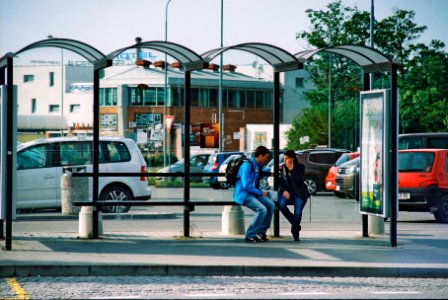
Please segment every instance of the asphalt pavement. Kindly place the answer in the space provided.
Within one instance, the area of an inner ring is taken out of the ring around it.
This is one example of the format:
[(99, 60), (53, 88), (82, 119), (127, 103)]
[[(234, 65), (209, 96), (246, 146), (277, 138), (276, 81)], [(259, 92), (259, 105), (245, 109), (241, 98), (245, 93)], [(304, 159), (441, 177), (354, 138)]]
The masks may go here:
[[(1, 241), (2, 249), (0, 253), (0, 276), (40, 276), (175, 275), (296, 276), (423, 277), (448, 278), (448, 232), (446, 224), (438, 224), (431, 220), (419, 221), (398, 220), (398, 247), (390, 247), (389, 222), (385, 223), (385, 234), (362, 237), (359, 222), (338, 221), (332, 219), (315, 221), (304, 218), (300, 242), (293, 241), (288, 227), (281, 223), (280, 237), (273, 237), (271, 231), (270, 240), (264, 243), (245, 243), (243, 235), (228, 235), (221, 232), (221, 220), (218, 213), (198, 213), (199, 217), (193, 217), (190, 237), (184, 237), (182, 230), (183, 220), (182, 213), (157, 211), (130, 211), (126, 217), (103, 217), (104, 234), (98, 239), (78, 239), (78, 217), (64, 217), (59, 213), (35, 214), (19, 217), (13, 224), (12, 251), (4, 250), (5, 242)], [(252, 216), (246, 209), (246, 228)]]

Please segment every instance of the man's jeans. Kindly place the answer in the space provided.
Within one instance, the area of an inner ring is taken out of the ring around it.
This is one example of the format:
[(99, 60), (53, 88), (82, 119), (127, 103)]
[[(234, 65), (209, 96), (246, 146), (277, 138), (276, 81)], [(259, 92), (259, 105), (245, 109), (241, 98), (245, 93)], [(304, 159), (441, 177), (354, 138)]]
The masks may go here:
[(252, 210), (256, 213), (253, 219), (251, 224), (248, 228), (246, 232), (246, 238), (254, 238), (257, 233), (262, 233), (266, 234), (267, 229), (270, 227), (271, 220), (275, 209), (275, 204), (269, 199), (262, 196), (257, 197), (253, 195), (248, 195), (245, 200), (243, 204), (245, 206)]
[[(284, 196), (283, 195), (279, 197), (278, 202), (279, 209), (292, 226), (292, 230), (295, 231), (300, 231), (301, 229), (300, 223), (301, 223), (302, 216), (302, 212), (304, 207), (304, 203), (303, 200), (298, 197), (294, 197), (293, 199), (286, 200)], [(288, 210), (287, 204), (293, 204), (294, 206), (294, 213), (293, 215), (289, 209)]]

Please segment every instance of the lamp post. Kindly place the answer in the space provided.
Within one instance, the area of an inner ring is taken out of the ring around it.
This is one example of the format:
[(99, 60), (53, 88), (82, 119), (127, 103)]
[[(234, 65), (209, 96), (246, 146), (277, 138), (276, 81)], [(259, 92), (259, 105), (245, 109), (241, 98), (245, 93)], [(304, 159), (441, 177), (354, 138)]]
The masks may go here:
[[(165, 52), (165, 56), (164, 77), (164, 113), (163, 117), (164, 119), (167, 114), (167, 104), (168, 100), (167, 81), (167, 55)], [(166, 4), (165, 11), (165, 42), (167, 42), (168, 21), (168, 9), (169, 5), (172, 0), (168, 0)], [(164, 152), (164, 167), (166, 166), (167, 148), (167, 138), (168, 134), (166, 126), (163, 126), (164, 130), (164, 148), (163, 146)]]
[[(373, 48), (374, 46), (374, 0), (371, 0), (371, 4), (370, 23), (370, 47)], [(373, 90), (373, 82), (374, 80), (373, 73), (370, 73), (370, 90)]]
[[(224, 131), (223, 116), (223, 111), (222, 113), (223, 107), (223, 94), (223, 69), (222, 71), (223, 63), (223, 55), (221, 52), (220, 57), (220, 67), (219, 86), (218, 107), (219, 129), (219, 152), (222, 152), (224, 147), (223, 146)], [(220, 47), (223, 47), (223, 1), (225, 0), (221, 0), (221, 34)]]

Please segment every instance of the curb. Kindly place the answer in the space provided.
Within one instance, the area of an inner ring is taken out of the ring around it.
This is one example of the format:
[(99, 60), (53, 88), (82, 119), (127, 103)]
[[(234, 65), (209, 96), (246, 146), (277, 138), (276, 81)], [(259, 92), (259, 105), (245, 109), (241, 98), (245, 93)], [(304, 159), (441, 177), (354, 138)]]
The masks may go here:
[(346, 267), (342, 266), (332, 267), (319, 266), (313, 267), (308, 266), (304, 267), (278, 266), (219, 266), (215, 265), (211, 266), (163, 265), (119, 265), (115, 264), (101, 265), (42, 265), (22, 265), (0, 266), (0, 277), (28, 276), (296, 276), (337, 277), (392, 277), (397, 278), (401, 277), (424, 278), (448, 278), (448, 269), (433, 268), (395, 267)]

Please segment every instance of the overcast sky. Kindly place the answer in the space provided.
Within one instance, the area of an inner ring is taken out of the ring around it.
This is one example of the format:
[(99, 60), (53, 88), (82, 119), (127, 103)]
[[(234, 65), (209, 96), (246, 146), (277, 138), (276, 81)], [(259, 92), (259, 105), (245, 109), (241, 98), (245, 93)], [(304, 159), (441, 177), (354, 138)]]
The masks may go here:
[[(142, 37), (143, 41), (165, 40), (165, 9), (167, 0), (0, 0), (0, 57), (9, 52), (15, 52), (36, 41), (44, 39), (49, 35), (56, 37), (76, 39), (92, 45), (106, 54), (123, 47), (132, 45), (136, 36)], [(232, 45), (243, 42), (264, 42), (278, 46), (294, 54), (305, 49), (306, 43), (294, 39), (297, 32), (309, 29), (310, 24), (305, 12), (309, 8), (316, 10), (325, 8), (330, 1), (321, 0), (224, 0), (224, 46)], [(168, 9), (168, 40), (181, 44), (200, 54), (206, 51), (220, 46), (220, 0), (171, 0)], [(433, 39), (439, 39), (448, 45), (448, 0), (375, 0), (375, 18), (381, 19), (392, 14), (393, 9), (397, 8), (416, 11), (416, 24), (429, 26), (420, 41), (427, 42)], [(370, 11), (371, 0), (343, 0), (343, 4), (350, 6), (356, 5), (361, 10)]]

